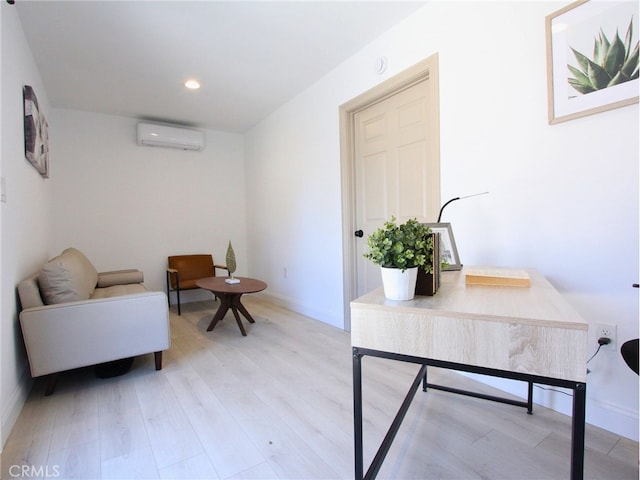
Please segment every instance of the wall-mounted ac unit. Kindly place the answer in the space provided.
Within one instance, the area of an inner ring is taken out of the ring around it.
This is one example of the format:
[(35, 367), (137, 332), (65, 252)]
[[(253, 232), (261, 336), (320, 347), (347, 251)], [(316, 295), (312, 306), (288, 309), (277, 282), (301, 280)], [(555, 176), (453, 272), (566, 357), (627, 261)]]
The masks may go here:
[(146, 123), (138, 123), (137, 128), (137, 143), (141, 145), (155, 146), (198, 151), (204, 149), (204, 136), (202, 132), (185, 128)]

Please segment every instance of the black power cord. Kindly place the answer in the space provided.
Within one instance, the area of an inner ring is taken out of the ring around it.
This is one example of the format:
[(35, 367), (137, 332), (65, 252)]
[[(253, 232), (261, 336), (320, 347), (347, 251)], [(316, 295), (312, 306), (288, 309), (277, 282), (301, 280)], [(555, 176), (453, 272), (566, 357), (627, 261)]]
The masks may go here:
[[(599, 345), (595, 353), (591, 356), (587, 362), (587, 364), (597, 355), (603, 345), (607, 345), (611, 343), (611, 339), (607, 337), (600, 337), (598, 340), (598, 345)], [(589, 374), (591, 370), (587, 369), (587, 374)]]
[[(611, 343), (611, 339), (607, 337), (600, 337), (598, 340), (598, 347), (595, 353), (587, 360), (587, 364), (597, 355), (603, 345), (607, 345)], [(568, 396), (573, 396), (572, 394), (556, 389), (552, 388), (548, 388), (540, 386), (541, 385), (534, 384), (534, 386), (543, 390), (552, 391), (564, 394)], [(587, 374), (589, 374), (591, 370), (587, 369)]]

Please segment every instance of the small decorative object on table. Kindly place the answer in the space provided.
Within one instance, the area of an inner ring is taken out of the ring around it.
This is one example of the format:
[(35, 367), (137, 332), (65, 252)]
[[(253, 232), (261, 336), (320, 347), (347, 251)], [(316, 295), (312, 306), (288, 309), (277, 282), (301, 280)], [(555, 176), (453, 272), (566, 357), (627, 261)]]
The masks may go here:
[(236, 269), (236, 263), (235, 254), (230, 240), (226, 254), (226, 261), (227, 269), (229, 273), (230, 277), (224, 280), (227, 284), (234, 284), (241, 283), (239, 279), (234, 278), (233, 274)]
[(425, 268), (427, 272), (434, 273), (433, 265), (434, 251), (434, 240), (429, 228), (425, 225), (420, 223), (414, 218), (401, 225), (396, 225), (396, 220), (393, 216), (391, 221), (385, 222), (384, 226), (373, 233), (368, 238), (369, 252), (365, 253), (364, 257), (381, 266), (382, 277), (385, 297), (391, 300), (412, 300), (416, 292), (416, 281), (419, 267)]

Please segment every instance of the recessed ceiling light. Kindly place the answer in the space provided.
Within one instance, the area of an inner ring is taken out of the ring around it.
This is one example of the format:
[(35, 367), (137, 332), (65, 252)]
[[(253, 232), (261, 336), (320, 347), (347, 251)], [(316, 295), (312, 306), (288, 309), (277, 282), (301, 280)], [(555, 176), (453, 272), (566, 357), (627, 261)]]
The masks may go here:
[(195, 80), (188, 80), (185, 84), (186, 87), (190, 89), (199, 89), (200, 87), (200, 83)]

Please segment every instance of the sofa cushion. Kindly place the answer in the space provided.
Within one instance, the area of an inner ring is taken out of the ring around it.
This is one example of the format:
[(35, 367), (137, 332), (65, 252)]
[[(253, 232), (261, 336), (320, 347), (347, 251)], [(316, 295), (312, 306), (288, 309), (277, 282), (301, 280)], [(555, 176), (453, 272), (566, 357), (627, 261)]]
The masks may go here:
[(84, 254), (73, 248), (68, 248), (60, 255), (47, 262), (39, 274), (38, 279), (42, 298), (46, 304), (55, 304), (90, 299), (97, 283), (98, 275), (97, 271)]
[(148, 291), (143, 284), (139, 283), (133, 284), (117, 285), (101, 288), (96, 288), (93, 293), (91, 299), (99, 299), (117, 297), (125, 295), (144, 293)]

